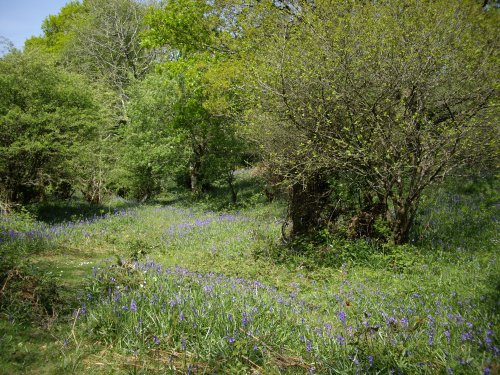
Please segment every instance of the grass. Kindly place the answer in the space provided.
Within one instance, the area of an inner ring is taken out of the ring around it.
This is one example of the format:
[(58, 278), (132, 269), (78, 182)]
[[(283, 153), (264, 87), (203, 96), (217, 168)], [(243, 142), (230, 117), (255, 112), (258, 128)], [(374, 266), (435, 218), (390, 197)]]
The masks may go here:
[(50, 218), (41, 208), (2, 222), (2, 256), (16, 264), (20, 262), (13, 254), (21, 254), (26, 270), (39, 294), (50, 281), (58, 284), (57, 297), (47, 302), (56, 314), (42, 314), (38, 321), (17, 318), (24, 305), (0, 310), (0, 373), (261, 373), (347, 373), (460, 374), (499, 373), (498, 350), (499, 306), (498, 211), (491, 191), (485, 195), (477, 191), (436, 191), (424, 201), (413, 237), (413, 245), (402, 247), (381, 247), (365, 241), (350, 242), (328, 237), (321, 246), (286, 250), (278, 246), (283, 208), (279, 203), (268, 203), (253, 190), (245, 178), (246, 189), (239, 195), (245, 199), (239, 207), (224, 207), (222, 198), (195, 204), (181, 200), (173, 204), (155, 203), (135, 206), (122, 201), (81, 215), (58, 204), (61, 213), (71, 212), (72, 221)]

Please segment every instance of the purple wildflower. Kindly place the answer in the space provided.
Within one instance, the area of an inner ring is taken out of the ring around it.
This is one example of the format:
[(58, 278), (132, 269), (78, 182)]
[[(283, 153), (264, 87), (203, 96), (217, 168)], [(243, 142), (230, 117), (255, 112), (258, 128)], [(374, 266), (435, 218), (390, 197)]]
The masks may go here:
[(345, 312), (341, 311), (338, 313), (338, 317), (343, 324), (345, 324), (346, 320), (346, 316)]
[(492, 339), (490, 337), (486, 336), (484, 338), (485, 345), (489, 348), (491, 347), (492, 343)]
[(471, 333), (467, 331), (466, 331), (462, 333), (460, 337), (462, 342), (468, 341), (473, 339), (471, 338), (473, 338)]
[(130, 311), (135, 312), (137, 311), (137, 307), (136, 303), (134, 299), (132, 299), (130, 306)]
[(447, 328), (444, 332), (444, 334), (446, 338), (448, 343), (450, 343), (450, 332)]
[(345, 339), (342, 335), (338, 334), (336, 335), (336, 339), (339, 345), (341, 345), (341, 346), (345, 344)]
[(248, 325), (247, 324), (251, 322), (252, 320), (247, 313), (243, 312), (242, 322), (241, 325), (242, 323), (242, 328), (244, 328)]
[(370, 355), (368, 357), (368, 362), (370, 367), (372, 366), (373, 362), (373, 357), (374, 356)]
[(306, 340), (306, 350), (309, 352), (313, 351), (312, 350), (312, 344), (310, 340)]
[(435, 322), (434, 318), (430, 315), (428, 315), (429, 329), (428, 333), (429, 337), (428, 340), (428, 344), (429, 346), (433, 346), (434, 342), (435, 328)]

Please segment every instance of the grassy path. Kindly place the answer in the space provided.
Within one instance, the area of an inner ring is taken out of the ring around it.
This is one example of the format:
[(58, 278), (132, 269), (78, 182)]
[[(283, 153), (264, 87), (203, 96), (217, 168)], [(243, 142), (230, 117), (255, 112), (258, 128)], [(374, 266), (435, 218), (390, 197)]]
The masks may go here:
[[(38, 231), (35, 239), (44, 249), (32, 259), (39, 274), (56, 281), (63, 305), (58, 309), (58, 319), (47, 319), (42, 325), (13, 324), (4, 314), (1, 320), (0, 373), (118, 373), (137, 372), (160, 373), (197, 371), (201, 373), (297, 373), (312, 372), (371, 373), (397, 371), (404, 373), (474, 373), (498, 369), (498, 316), (495, 312), (495, 284), (498, 279), (498, 255), (487, 246), (475, 251), (426, 251), (413, 248), (373, 250), (360, 242), (355, 249), (341, 242), (331, 242), (314, 254), (277, 251), (275, 244), (280, 232), (280, 206), (261, 206), (238, 213), (217, 213), (195, 208), (156, 205), (129, 208), (86, 220), (53, 225), (31, 224)], [(30, 241), (20, 235), (19, 244)]]

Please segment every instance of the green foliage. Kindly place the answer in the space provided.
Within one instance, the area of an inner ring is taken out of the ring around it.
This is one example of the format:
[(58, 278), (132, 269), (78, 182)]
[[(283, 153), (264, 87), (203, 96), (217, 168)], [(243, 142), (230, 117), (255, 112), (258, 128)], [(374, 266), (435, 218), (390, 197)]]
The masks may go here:
[[(93, 211), (81, 208), (82, 218), (73, 213), (79, 206), (73, 203), (66, 208), (46, 204), (45, 209), (76, 220), (72, 222), (50, 219), (38, 209), (37, 216), (55, 224), (36, 223), (27, 213), (12, 221), (5, 221), (4, 228), (53, 236), (47, 242), (52, 254), (36, 262), (39, 272), (62, 274), (57, 280), (59, 286), (72, 285), (79, 289), (79, 308), (67, 295), (64, 305), (56, 308), (61, 314), (73, 306), (75, 315), (60, 320), (58, 331), (51, 327), (63, 357), (52, 357), (51, 363), (75, 372), (98, 371), (102, 362), (115, 372), (152, 372), (185, 371), (198, 365), (199, 371), (276, 373), (280, 371), (303, 373), (314, 367), (317, 374), (340, 369), (347, 373), (360, 372), (446, 373), (450, 367), (454, 373), (479, 372), (495, 366), (496, 328), (498, 324), (497, 257), (495, 249), (487, 245), (494, 234), (477, 233), (477, 247), (472, 251), (450, 247), (446, 249), (386, 245), (363, 239), (353, 241), (324, 232), (301, 243), (298, 238), (286, 252), (278, 245), (281, 222), (277, 220), (284, 208), (278, 203), (269, 204), (255, 198), (256, 189), (245, 186), (249, 207), (237, 212), (207, 212), (208, 204), (176, 206), (144, 205), (117, 211), (125, 202), (116, 201), (97, 217), (88, 217)], [(0, 340), (4, 354), (14, 364), (21, 360), (12, 354), (18, 342), (9, 334)], [(236, 175), (238, 184), (253, 184), (249, 171)], [(463, 184), (465, 192), (479, 191), (492, 193), (494, 189)], [(480, 219), (481, 206), (470, 206), (471, 217)], [(22, 238), (23, 246), (35, 248), (36, 239)], [(442, 212), (448, 205), (439, 199), (435, 212)], [(24, 350), (38, 351), (43, 343)], [(458, 220), (461, 212), (451, 212)], [(89, 273), (89, 278), (81, 278), (83, 272)]]
[[(28, 39), (24, 53), (10, 49), (0, 60), (0, 366), (7, 372), (86, 373), (90, 372), (323, 373), (463, 373), (498, 372), (498, 181), (494, 177), (450, 180), (436, 189), (434, 184), (453, 171), (467, 176), (479, 162), (478, 176), (492, 176), (498, 163), (497, 120), (498, 12), (491, 1), (484, 10), (473, 0), (347, 2), (338, 0), (293, 1), (174, 0), (156, 3), (131, 0), (86, 0), (69, 3), (42, 23), (43, 37)], [(266, 201), (264, 177), (268, 187), (290, 192), (288, 210), (280, 200)], [(109, 192), (152, 202), (143, 206), (120, 198), (104, 200)], [(266, 159), (258, 169), (239, 169), (262, 156)], [(38, 340), (36, 327), (42, 324), (51, 340)], [(285, 246), (279, 240), (289, 229), (294, 234)], [(191, 188), (192, 196), (179, 188), (179, 184)], [(87, 201), (66, 200), (77, 195)]]
[(37, 237), (32, 229), (36, 221), (26, 211), (6, 217), (2, 217), (0, 223), (0, 316), (6, 317), (11, 324), (25, 324), (33, 321), (39, 324), (50, 322), (51, 318), (55, 317), (62, 303), (56, 281), (52, 276), (39, 271), (29, 259), (33, 256), (41, 253), (50, 247), (50, 242), (43, 238)]
[[(39, 271), (30, 263), (17, 259), (18, 262), (9, 264), (10, 268), (6, 269), (2, 265), (0, 281), (3, 287), (0, 305), (0, 314), (12, 324), (24, 324), (28, 323), (45, 324), (50, 324), (50, 321), (56, 317), (64, 303), (61, 298), (57, 281), (51, 275), (47, 275)], [(15, 251), (19, 249), (14, 247), (9, 247), (6, 251)], [(0, 258), (4, 261), (6, 257), (1, 254)]]
[(210, 32), (215, 26), (207, 15), (212, 8), (205, 0), (176, 0), (168, 2), (162, 9), (151, 9), (146, 18), (146, 22), (150, 25), (150, 30), (145, 33), (144, 40), (145, 45), (153, 47), (167, 45), (184, 53), (195, 52), (203, 50), (210, 46), (211, 40)]
[[(89, 281), (79, 314), (78, 332), (79, 340), (101, 341), (126, 357), (130, 353), (143, 362), (142, 370), (200, 367), (207, 371), (230, 369), (246, 372), (257, 369), (273, 373), (280, 367), (288, 371), (304, 372), (314, 367), (317, 372), (326, 372), (334, 368), (349, 372), (362, 369), (367, 374), (391, 369), (403, 372), (427, 371), (432, 372), (470, 372), (494, 365), (493, 355), (494, 335), (491, 329), (497, 322), (489, 312), (489, 297), (470, 299), (471, 293), (490, 293), (493, 289), (485, 287), (489, 277), (477, 275), (491, 272), (495, 266), (478, 257), (471, 258), (465, 266), (463, 255), (457, 254), (416, 259), (414, 249), (387, 249), (389, 262), (399, 266), (398, 273), (388, 272), (363, 273), (364, 264), (353, 262), (340, 268), (315, 270), (300, 266), (278, 289), (244, 277), (246, 268), (239, 266), (237, 278), (225, 274), (196, 272), (180, 267), (166, 268), (150, 259), (137, 263), (120, 260), (118, 264), (102, 265)], [(471, 275), (481, 284), (457, 291), (456, 277), (463, 281)], [(167, 363), (158, 359), (158, 355), (171, 358)]]
[(120, 120), (126, 118), (125, 106), (127, 99), (125, 92), (128, 86), (136, 80), (141, 79), (148, 73), (156, 56), (155, 51), (143, 48), (140, 43), (140, 35), (146, 28), (143, 20), (146, 10), (146, 5), (140, 2), (132, 0), (85, 0), (82, 4), (83, 12), (77, 20), (72, 24), (73, 40), (71, 44), (67, 49), (64, 57), (70, 68), (84, 74), (94, 80), (103, 82), (117, 94), (115, 101), (117, 113)]
[(75, 38), (75, 26), (85, 14), (85, 8), (83, 4), (77, 1), (71, 1), (62, 7), (57, 15), (49, 15), (43, 22), (41, 27), (44, 35), (40, 37), (32, 37), (26, 40), (25, 45), (25, 50), (36, 49), (41, 49), (48, 53), (53, 53), (60, 59)]
[(328, 0), (313, 3), (304, 1), (297, 7), (287, 4), (272, 6), (269, 1), (260, 3), (248, 10), (249, 17), (244, 26), (245, 45), (250, 46), (245, 57), (248, 86), (253, 87), (252, 107), (248, 115), (272, 173), (293, 191), (290, 198), (293, 232), (299, 235), (325, 225), (323, 217), (338, 216), (324, 201), (336, 193), (325, 185), (336, 179), (360, 189), (346, 204), (360, 199), (352, 218), (353, 224), (370, 215), (385, 219), (389, 223), (392, 242), (406, 243), (423, 189), (438, 181), (452, 170), (492, 158), (498, 151), (488, 139), (497, 139), (498, 126), (490, 120), (498, 116), (495, 78), (498, 60), (498, 41), (494, 38), (499, 12), (484, 12), (475, 1), (451, 2), (447, 0), (423, 3), (419, 1), (351, 2)]
[(143, 34), (144, 44), (150, 47), (164, 47), (169, 57), (167, 61), (160, 65), (159, 69), (170, 90), (170, 123), (169, 138), (174, 141), (166, 141), (172, 148), (172, 143), (178, 142), (178, 150), (173, 152), (182, 157), (175, 166), (183, 168), (183, 174), (189, 176), (189, 185), (195, 196), (199, 197), (203, 191), (218, 181), (224, 181), (231, 189), (231, 199), (234, 203), (237, 199), (237, 193), (234, 189), (234, 181), (233, 172), (242, 161), (242, 156), (246, 147), (238, 134), (237, 125), (242, 108), (238, 103), (238, 96), (232, 86), (238, 79), (241, 65), (237, 59), (233, 59), (226, 42), (229, 31), (225, 24), (229, 22), (228, 15), (223, 10), (228, 9), (218, 3), (211, 3), (201, 0), (181, 0), (165, 3), (161, 8), (152, 8), (146, 18), (149, 29)]
[(138, 198), (149, 197), (165, 189), (167, 182), (185, 174), (190, 179), (189, 186), (197, 196), (201, 193), (202, 188), (219, 180), (232, 182), (232, 173), (241, 162), (243, 143), (237, 135), (230, 118), (212, 113), (205, 105), (207, 98), (202, 85), (204, 75), (216, 62), (203, 54), (189, 59), (184, 59), (163, 64), (159, 72), (151, 74), (131, 89), (131, 101), (129, 107), (130, 122), (123, 128), (125, 144), (122, 161), (125, 174), (123, 179), (131, 195)]
[(123, 187), (128, 195), (141, 199), (147, 197), (151, 197), (165, 187), (165, 180), (170, 176), (176, 175), (182, 155), (180, 148), (181, 138), (173, 134), (169, 125), (171, 121), (172, 93), (172, 86), (167, 84), (160, 74), (152, 73), (142, 81), (134, 85), (130, 90), (130, 103), (128, 107), (128, 114), (130, 121), (124, 126), (120, 130), (123, 141), (119, 161), (120, 167), (118, 173), (115, 177), (117, 185)]
[(0, 103), (0, 150), (2, 157), (0, 163), (1, 194), (4, 201), (22, 202), (26, 203), (34, 199), (40, 199), (50, 191), (56, 191), (62, 182), (74, 183), (76, 171), (69, 167), (74, 159), (80, 157), (79, 153), (92, 145), (102, 124), (102, 108), (95, 91), (81, 76), (68, 73), (46, 61), (43, 54), (33, 51), (25, 54), (14, 52), (3, 57), (0, 61), (0, 89), (2, 96)]
[(393, 245), (368, 239), (358, 239), (354, 240), (332, 235), (324, 230), (313, 237), (295, 237), (292, 242), (285, 245), (279, 245), (275, 243), (269, 243), (264, 249), (257, 249), (253, 255), (258, 259), (268, 259), (273, 262), (291, 267), (304, 268), (308, 270), (315, 270), (323, 268), (334, 268), (360, 266), (378, 270), (384, 270), (396, 273), (410, 272), (425, 262), (425, 256), (417, 247), (409, 245)]

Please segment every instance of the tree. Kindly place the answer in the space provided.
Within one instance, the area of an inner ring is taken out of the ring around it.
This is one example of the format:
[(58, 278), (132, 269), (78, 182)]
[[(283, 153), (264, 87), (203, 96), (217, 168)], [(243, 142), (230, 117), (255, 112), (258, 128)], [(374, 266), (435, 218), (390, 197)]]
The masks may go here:
[(174, 83), (170, 81), (161, 73), (153, 72), (146, 76), (144, 80), (136, 82), (129, 90), (130, 101), (128, 107), (130, 121), (121, 129), (120, 136), (123, 140), (120, 155), (118, 172), (115, 177), (116, 183), (125, 193), (137, 199), (144, 200), (164, 190), (168, 179), (177, 176), (185, 167), (185, 161), (188, 157), (183, 143), (184, 135), (173, 130), (173, 109), (176, 98)]
[(73, 68), (94, 80), (103, 81), (118, 94), (118, 103), (117, 112), (120, 122), (127, 121), (126, 112), (127, 95), (126, 91), (128, 86), (136, 80), (140, 80), (145, 76), (156, 61), (157, 55), (156, 50), (143, 47), (141, 43), (141, 33), (148, 29), (143, 19), (147, 9), (146, 4), (133, 0), (85, 0), (82, 5), (84, 12), (80, 18), (72, 26), (74, 37), (71, 44), (67, 49), (66, 56)]
[(132, 0), (86, 0), (82, 2), (72, 1), (62, 7), (58, 14), (47, 16), (42, 25), (43, 36), (29, 38), (25, 44), (27, 49), (35, 48), (50, 54), (60, 64), (73, 71), (86, 75), (90, 80), (102, 82), (117, 93), (115, 100), (117, 123), (126, 121), (127, 87), (136, 80), (142, 79), (156, 61), (158, 56), (157, 51), (142, 47), (141, 42), (141, 33), (147, 29), (144, 19), (148, 6), (143, 2)]
[(231, 75), (220, 75), (222, 67), (227, 67), (229, 51), (225, 41), (227, 32), (221, 29), (222, 19), (216, 11), (218, 7), (203, 0), (176, 0), (167, 3), (163, 8), (153, 9), (147, 17), (149, 29), (145, 34), (144, 44), (154, 48), (162, 48), (167, 54), (168, 60), (160, 65), (161, 76), (157, 75), (158, 79), (158, 92), (164, 91), (164, 85), (170, 88), (168, 103), (170, 107), (169, 120), (163, 123), (163, 129), (158, 129), (157, 134), (166, 134), (168, 145), (176, 144), (176, 154), (185, 156), (183, 165), (189, 176), (190, 188), (195, 195), (200, 195), (204, 187), (218, 179), (224, 178), (232, 190), (232, 201), (236, 200), (232, 172), (241, 160), (242, 143), (236, 133), (234, 112), (237, 112), (232, 90), (222, 93), (227, 86), (221, 82), (229, 83)]
[[(123, 180), (128, 181), (128, 188), (135, 197), (142, 199), (162, 190), (169, 179), (188, 175), (190, 188), (195, 195), (200, 195), (204, 186), (222, 179), (232, 188), (232, 173), (241, 160), (242, 142), (237, 136), (231, 121), (223, 115), (216, 116), (204, 106), (207, 102), (202, 82), (207, 67), (206, 62), (191, 60), (182, 60), (163, 64), (160, 72), (148, 75), (146, 79), (134, 85), (130, 91), (131, 100), (128, 109), (130, 121), (123, 129), (124, 146), (121, 170), (126, 171)], [(233, 188), (232, 200), (236, 201), (236, 193)]]
[(484, 113), (497, 110), (492, 104), (497, 94), (494, 76), (498, 73), (497, 12), (484, 12), (475, 1), (450, 2), (445, 0), (432, 2), (411, 1), (351, 2), (325, 0), (313, 2), (299, 1), (285, 11), (263, 1), (250, 10), (248, 38), (255, 52), (248, 57), (249, 85), (253, 87), (256, 100), (251, 116), (272, 170), (290, 190), (290, 214), (293, 225), (292, 235), (301, 235), (349, 216), (352, 235), (373, 235), (375, 220), (383, 220), (389, 225), (394, 243), (406, 243), (423, 190), (470, 160), (471, 149), (482, 147), (478, 142), (484, 133), (498, 134), (498, 125), (482, 121)]
[(10, 52), (15, 48), (13, 43), (9, 39), (5, 37), (0, 35), (0, 56), (2, 56)]
[(34, 36), (26, 40), (24, 48), (28, 50), (33, 48), (38, 49), (50, 54), (54, 54), (60, 59), (65, 51), (76, 36), (75, 32), (76, 24), (85, 16), (86, 10), (83, 4), (77, 1), (71, 1), (62, 7), (57, 15), (50, 15), (45, 18), (41, 27), (43, 32), (43, 36), (39, 37)]
[(78, 186), (76, 177), (82, 164), (80, 160), (83, 148), (91, 149), (103, 123), (103, 110), (98, 96), (89, 83), (81, 76), (67, 72), (46, 61), (45, 55), (32, 51), (25, 53), (14, 51), (0, 59), (0, 195), (3, 202), (25, 203), (35, 200), (43, 200), (47, 192), (62, 193)]

